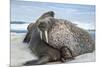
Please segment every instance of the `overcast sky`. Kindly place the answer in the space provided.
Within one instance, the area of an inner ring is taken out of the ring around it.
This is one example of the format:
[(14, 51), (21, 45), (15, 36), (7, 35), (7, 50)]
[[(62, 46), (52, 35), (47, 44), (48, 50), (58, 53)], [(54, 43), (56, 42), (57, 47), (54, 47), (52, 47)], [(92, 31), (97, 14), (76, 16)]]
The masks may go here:
[(78, 26), (79, 26), (86, 29), (95, 29), (95, 6), (93, 5), (83, 5), (69, 4), (53, 3), (40, 2), (28, 1), (19, 1), (11, 0), (11, 21), (20, 21), (31, 22), (36, 21), (36, 20), (39, 16), (45, 12), (51, 10), (49, 11), (54, 11), (55, 13), (55, 17), (58, 18), (69, 20), (73, 22), (74, 23), (78, 24)]

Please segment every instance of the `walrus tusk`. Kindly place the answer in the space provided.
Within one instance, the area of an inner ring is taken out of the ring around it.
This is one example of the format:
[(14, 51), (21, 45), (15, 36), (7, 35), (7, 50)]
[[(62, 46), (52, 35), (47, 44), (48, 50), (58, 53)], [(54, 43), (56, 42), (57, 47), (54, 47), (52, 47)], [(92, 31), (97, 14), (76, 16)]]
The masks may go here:
[(46, 41), (48, 44), (48, 34), (46, 30), (45, 33)]
[(42, 31), (40, 31), (40, 37), (42, 41)]

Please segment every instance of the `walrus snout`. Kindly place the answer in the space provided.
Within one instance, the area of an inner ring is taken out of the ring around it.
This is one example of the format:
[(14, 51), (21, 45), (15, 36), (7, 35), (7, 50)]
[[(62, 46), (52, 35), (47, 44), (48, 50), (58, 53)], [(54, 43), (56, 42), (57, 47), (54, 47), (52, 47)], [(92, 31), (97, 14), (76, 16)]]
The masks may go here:
[(43, 31), (39, 30), (40, 34), (41, 41), (42, 40), (43, 40), (48, 43), (48, 34), (47, 30)]
[(51, 26), (50, 25), (51, 22), (49, 18), (44, 19), (42, 21), (42, 19), (38, 21), (38, 26), (37, 26), (39, 30), (41, 39), (48, 43), (48, 30), (49, 30)]
[(40, 22), (38, 26), (38, 28), (42, 31), (44, 31), (48, 29), (48, 23), (44, 21), (45, 22)]

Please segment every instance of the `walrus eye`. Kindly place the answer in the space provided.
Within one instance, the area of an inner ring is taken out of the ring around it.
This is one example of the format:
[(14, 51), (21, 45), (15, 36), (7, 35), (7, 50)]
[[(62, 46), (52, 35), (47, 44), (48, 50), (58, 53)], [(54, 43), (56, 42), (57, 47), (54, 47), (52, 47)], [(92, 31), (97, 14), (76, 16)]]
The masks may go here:
[(40, 27), (44, 27), (45, 23), (44, 25), (44, 22), (39, 22), (41, 23), (37, 26)]
[(45, 23), (44, 22), (40, 22), (40, 25), (39, 23), (38, 27), (42, 32), (45, 28)]

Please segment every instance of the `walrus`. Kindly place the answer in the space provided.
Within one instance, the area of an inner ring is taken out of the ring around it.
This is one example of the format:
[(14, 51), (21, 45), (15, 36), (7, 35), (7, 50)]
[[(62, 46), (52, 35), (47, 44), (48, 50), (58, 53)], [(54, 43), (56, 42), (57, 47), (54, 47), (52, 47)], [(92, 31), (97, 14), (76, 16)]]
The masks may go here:
[[(89, 33), (82, 29), (78, 27), (74, 24), (67, 20), (62, 19), (58, 19), (54, 18), (54, 13), (52, 10), (51, 12), (47, 12), (45, 13), (40, 17), (39, 18), (36, 22), (35, 25), (35, 29), (37, 26), (38, 33), (41, 35), (37, 35), (41, 37), (40, 38), (41, 41), (47, 43), (44, 45), (49, 46), (48, 49), (51, 48), (55, 51), (56, 49), (58, 53), (59, 53), (61, 61), (65, 61), (67, 59), (72, 59), (72, 58), (85, 53), (93, 52), (95, 48), (95, 43), (93, 39), (91, 37)], [(33, 64), (34, 64), (34, 61), (31, 61), (27, 64), (26, 62), (26, 66), (27, 65), (31, 63), (30, 62)], [(29, 43), (31, 43), (31, 40), (32, 38), (27, 39), (29, 40)], [(31, 37), (33, 36), (35, 36), (31, 33), (27, 35), (29, 35), (32, 34)], [(37, 53), (40, 53), (36, 51), (34, 51)], [(33, 44), (36, 42), (32, 41), (35, 42), (31, 44)], [(37, 47), (35, 50), (38, 49)], [(57, 53), (53, 54), (56, 55), (56, 54)], [(33, 27), (34, 29), (34, 24)], [(29, 47), (32, 48), (34, 47)], [(44, 47), (43, 49), (45, 49)], [(44, 50), (43, 52), (45, 52)], [(34, 38), (33, 39), (34, 41)]]
[[(32, 51), (39, 59), (38, 60), (34, 60), (28, 61), (23, 64), (25, 66), (33, 65), (37, 65), (44, 64), (48, 62), (53, 62), (58, 61), (65, 62), (63, 59), (63, 58), (60, 51), (48, 45), (48, 43), (47, 43), (43, 40), (41, 39), (40, 30), (39, 30), (37, 25), (39, 24), (36, 23), (33, 23), (29, 24), (27, 28), (28, 30), (28, 32), (24, 40), (25, 42), (29, 43), (29, 47)], [(43, 15), (43, 16), (50, 17), (50, 16), (53, 17), (52, 11), (49, 11), (49, 12)], [(68, 52), (69, 54), (69, 51)]]
[[(95, 49), (95, 42), (87, 31), (81, 28), (77, 27), (78, 26), (69, 21), (64, 19), (59, 19), (52, 17), (43, 17), (43, 15), (35, 22), (38, 23), (38, 27), (40, 31), (41, 32), (42, 32), (40, 35), (42, 40), (43, 40), (47, 43), (48, 43), (49, 46), (54, 47), (54, 48), (59, 50), (61, 51), (61, 55), (63, 56), (65, 60), (69, 58), (75, 57), (82, 54), (87, 53), (93, 52)], [(53, 10), (52, 12), (54, 13)], [(67, 52), (69, 51), (70, 53)]]

